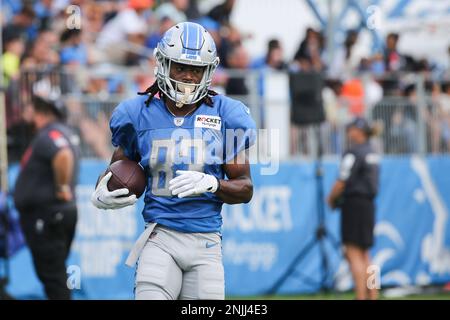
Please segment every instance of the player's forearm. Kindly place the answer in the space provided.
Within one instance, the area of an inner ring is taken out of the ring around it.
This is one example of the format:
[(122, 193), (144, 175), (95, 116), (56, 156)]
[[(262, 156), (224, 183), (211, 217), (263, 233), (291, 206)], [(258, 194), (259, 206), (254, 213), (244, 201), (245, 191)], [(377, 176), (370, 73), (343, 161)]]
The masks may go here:
[(122, 148), (121, 147), (117, 147), (114, 151), (111, 158), (110, 164), (111, 164), (117, 161), (122, 160), (128, 160), (128, 158), (126, 157), (124, 152)]
[(226, 203), (229, 204), (248, 203), (251, 199), (253, 195), (253, 185), (251, 179), (247, 177), (244, 177), (227, 180), (220, 180), (218, 190), (215, 194)]
[[(123, 148), (117, 147), (119, 148), (116, 148), (112, 155), (110, 162), (110, 165), (115, 162), (121, 160), (126, 160), (128, 159), (125, 155), (122, 149)], [(99, 181), (107, 174), (107, 170), (105, 170), (98, 178), (95, 187), (97, 188)]]
[(52, 164), (54, 175), (55, 183), (57, 187), (66, 187), (71, 185), (74, 167), (74, 157), (72, 152), (70, 148), (64, 148), (57, 152), (57, 153), (53, 159)]

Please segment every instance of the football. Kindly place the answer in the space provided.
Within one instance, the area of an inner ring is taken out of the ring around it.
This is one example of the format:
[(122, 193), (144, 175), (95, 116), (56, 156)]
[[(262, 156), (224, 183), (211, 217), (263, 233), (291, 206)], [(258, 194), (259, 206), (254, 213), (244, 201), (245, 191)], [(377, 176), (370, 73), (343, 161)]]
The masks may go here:
[(138, 199), (144, 192), (146, 187), (146, 178), (145, 173), (142, 167), (136, 162), (129, 160), (120, 160), (111, 164), (106, 172), (112, 172), (112, 175), (107, 185), (109, 191), (111, 191), (123, 188), (127, 188), (130, 192), (127, 197), (134, 193)]

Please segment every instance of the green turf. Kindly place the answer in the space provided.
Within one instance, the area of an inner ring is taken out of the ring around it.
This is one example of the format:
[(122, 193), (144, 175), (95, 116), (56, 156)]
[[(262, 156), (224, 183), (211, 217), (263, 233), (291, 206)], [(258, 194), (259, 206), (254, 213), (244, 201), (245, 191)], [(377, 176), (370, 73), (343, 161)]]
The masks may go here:
[[(353, 300), (355, 297), (353, 293), (330, 293), (326, 294), (302, 295), (294, 295), (260, 296), (245, 296), (240, 297), (236, 296), (231, 296), (227, 297), (227, 300), (237, 300), (235, 299), (244, 300)], [(450, 292), (444, 292), (440, 293), (423, 294), (415, 295), (408, 295), (408, 296), (392, 298), (383, 296), (383, 294), (380, 295), (380, 300), (450, 300)]]

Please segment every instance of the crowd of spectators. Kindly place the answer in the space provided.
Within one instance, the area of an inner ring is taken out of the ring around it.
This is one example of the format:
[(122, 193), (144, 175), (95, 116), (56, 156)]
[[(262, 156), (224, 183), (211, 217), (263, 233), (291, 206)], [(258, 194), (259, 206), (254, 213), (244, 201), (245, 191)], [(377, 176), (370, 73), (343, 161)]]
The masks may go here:
[[(330, 62), (325, 47), (326, 40), (322, 31), (308, 28), (303, 39), (299, 39), (299, 47), (292, 59), (287, 59), (280, 39), (274, 38), (267, 42), (266, 55), (252, 59), (244, 44), (251, 35), (244, 34), (233, 25), (231, 15), (236, 1), (226, 0), (205, 12), (200, 12), (198, 0), (102, 0), (29, 0), (19, 1), (5, 0), (1, 12), (3, 49), (1, 60), (4, 84), (7, 89), (7, 120), (11, 160), (17, 160), (32, 132), (29, 123), (31, 108), (28, 90), (33, 82), (45, 77), (61, 86), (63, 94), (83, 96), (83, 99), (68, 99), (69, 121), (78, 130), (84, 144), (97, 157), (108, 158), (111, 151), (103, 147), (108, 137), (107, 120), (115, 102), (114, 96), (130, 91), (141, 91), (154, 81), (154, 75), (149, 70), (154, 70), (153, 50), (167, 29), (180, 21), (194, 21), (200, 23), (209, 31), (216, 42), (221, 65), (213, 81), (215, 90), (244, 98), (253, 89), (244, 76), (246, 70), (316, 72), (327, 75), (323, 95), (328, 128), (337, 136), (340, 129), (351, 117), (370, 114), (383, 122), (386, 151), (392, 153), (414, 152), (416, 147), (410, 135), (415, 129), (419, 115), (414, 107), (416, 91), (412, 81), (399, 76), (409, 72), (424, 74), (426, 81), (426, 89), (431, 98), (429, 107), (423, 112), (427, 125), (430, 152), (450, 151), (450, 86), (444, 75), (436, 76), (438, 69), (428, 60), (417, 60), (398, 51), (399, 34), (393, 33), (388, 34), (382, 51), (374, 53), (357, 46), (359, 33), (356, 29), (348, 31), (345, 41), (336, 49)], [(403, 97), (409, 106), (394, 105), (389, 108), (383, 107), (387, 96)], [(259, 95), (264, 95), (262, 76), (256, 89)], [(120, 68), (146, 71), (122, 74)], [(47, 76), (56, 70), (58, 77)], [(239, 73), (227, 72), (231, 69), (244, 72)], [(299, 152), (294, 145), (292, 153)]]
[[(390, 32), (386, 37), (383, 51), (372, 53), (364, 47), (356, 46), (359, 33), (355, 30), (348, 31), (344, 42), (334, 53), (331, 64), (326, 62), (323, 36), (319, 31), (309, 28), (294, 58), (294, 69), (305, 72), (322, 71), (327, 77), (326, 86), (323, 91), (324, 106), (327, 117), (326, 128), (332, 133), (325, 137), (333, 144), (335, 140), (333, 152), (341, 152), (345, 146), (339, 144), (339, 135), (343, 135), (342, 129), (348, 121), (357, 116), (369, 117), (377, 123), (380, 130), (380, 151), (391, 154), (407, 154), (417, 152), (437, 153), (450, 151), (450, 79), (448, 70), (425, 59), (415, 59), (411, 55), (399, 52), (398, 45), (400, 34)], [(422, 81), (423, 91), (419, 92), (423, 100), (418, 100), (418, 84)], [(421, 147), (419, 134), (423, 135), (425, 141)], [(450, 46), (447, 57), (450, 63)]]
[[(325, 132), (326, 145), (330, 153), (341, 153), (345, 147), (341, 141), (344, 135), (343, 128), (353, 117), (364, 116), (376, 121), (380, 130), (380, 151), (391, 154), (406, 154), (421, 151), (435, 153), (450, 151), (450, 109), (449, 98), (450, 79), (448, 70), (425, 59), (416, 59), (411, 55), (400, 52), (398, 48), (400, 33), (389, 33), (386, 37), (383, 51), (373, 53), (365, 47), (357, 45), (359, 33), (357, 30), (349, 30), (342, 45), (335, 50), (332, 59), (328, 63), (323, 33), (312, 28), (308, 28), (289, 68), (293, 71), (306, 72), (318, 72), (325, 74), (326, 80), (322, 95), (326, 115)], [(304, 138), (304, 129), (292, 124), (291, 154), (306, 152), (303, 147), (307, 144)], [(417, 85), (423, 80), (422, 101), (418, 101)], [(426, 139), (421, 150), (418, 134), (423, 134)], [(423, 121), (424, 132), (420, 132), (420, 121)], [(450, 46), (447, 53), (450, 62)]]

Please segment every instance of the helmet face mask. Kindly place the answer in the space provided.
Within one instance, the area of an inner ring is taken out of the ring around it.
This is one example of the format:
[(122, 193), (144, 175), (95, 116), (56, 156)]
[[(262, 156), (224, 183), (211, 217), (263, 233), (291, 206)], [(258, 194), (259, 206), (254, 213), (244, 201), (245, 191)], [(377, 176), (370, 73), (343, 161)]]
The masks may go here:
[[(175, 102), (177, 107), (181, 107), (185, 104), (193, 104), (201, 100), (207, 95), (214, 71), (219, 64), (219, 60), (214, 42), (209, 33), (201, 26), (197, 24), (188, 22), (178, 24), (167, 31), (155, 50), (154, 54), (156, 59), (157, 65), (155, 72), (159, 89), (169, 98)], [(170, 74), (173, 61), (180, 64), (204, 67), (202, 79), (199, 83), (185, 83), (172, 78)]]

